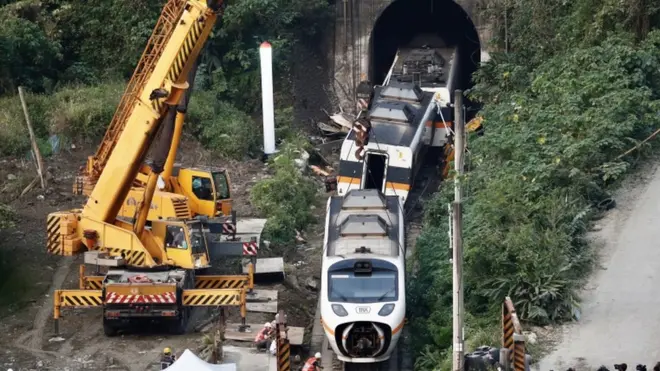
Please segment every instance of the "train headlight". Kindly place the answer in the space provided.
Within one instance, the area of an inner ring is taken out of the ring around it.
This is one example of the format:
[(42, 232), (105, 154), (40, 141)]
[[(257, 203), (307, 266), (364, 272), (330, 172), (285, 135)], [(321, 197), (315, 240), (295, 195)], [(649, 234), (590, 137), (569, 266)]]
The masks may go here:
[(378, 313), (378, 315), (382, 316), (386, 316), (390, 315), (393, 311), (395, 307), (395, 304), (391, 303), (387, 304), (385, 304), (380, 310)]
[(331, 306), (334, 313), (338, 316), (343, 317), (348, 315), (348, 313), (342, 305), (338, 304), (332, 304)]

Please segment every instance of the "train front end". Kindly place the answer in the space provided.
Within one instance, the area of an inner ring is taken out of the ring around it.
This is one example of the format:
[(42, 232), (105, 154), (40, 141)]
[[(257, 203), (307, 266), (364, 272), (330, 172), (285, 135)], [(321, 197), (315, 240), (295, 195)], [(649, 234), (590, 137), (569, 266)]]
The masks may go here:
[(397, 259), (385, 258), (369, 258), (360, 256), (351, 258), (343, 258), (335, 257), (324, 262), (321, 290), (321, 320), (328, 340), (338, 358), (343, 362), (356, 363), (374, 363), (388, 360), (395, 349), (403, 328), (405, 319), (405, 267)]

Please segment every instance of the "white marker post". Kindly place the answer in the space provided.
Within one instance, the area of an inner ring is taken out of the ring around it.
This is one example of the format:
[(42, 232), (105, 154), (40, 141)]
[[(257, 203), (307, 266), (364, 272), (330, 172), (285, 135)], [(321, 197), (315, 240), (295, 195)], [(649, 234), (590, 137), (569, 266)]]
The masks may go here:
[(271, 44), (265, 41), (260, 46), (261, 81), (262, 91), (263, 130), (264, 140), (264, 155), (266, 158), (276, 152), (275, 145), (275, 133), (274, 112), (273, 89), (272, 62), (272, 49)]

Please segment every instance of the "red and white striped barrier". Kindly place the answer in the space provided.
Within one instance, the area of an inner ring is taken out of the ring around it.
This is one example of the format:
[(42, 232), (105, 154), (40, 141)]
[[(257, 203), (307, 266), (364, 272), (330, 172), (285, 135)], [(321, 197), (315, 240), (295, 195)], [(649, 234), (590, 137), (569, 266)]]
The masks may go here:
[(236, 225), (230, 222), (224, 222), (222, 226), (224, 235), (225, 234), (227, 234), (232, 235), (236, 233)]
[(257, 255), (258, 247), (258, 246), (257, 242), (244, 242), (243, 245), (243, 255)]
[(162, 304), (176, 304), (176, 296), (174, 292), (169, 292), (161, 294), (151, 295), (124, 295), (111, 292), (106, 295), (106, 303), (111, 304), (120, 304), (139, 303)]

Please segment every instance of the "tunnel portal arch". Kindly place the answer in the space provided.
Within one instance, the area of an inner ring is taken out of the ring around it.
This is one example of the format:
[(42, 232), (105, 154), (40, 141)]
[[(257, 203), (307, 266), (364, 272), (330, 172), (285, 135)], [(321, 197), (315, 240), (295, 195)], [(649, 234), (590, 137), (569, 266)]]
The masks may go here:
[(465, 85), (470, 85), (472, 73), (477, 70), (481, 57), (481, 44), (477, 30), (469, 15), (464, 8), (453, 0), (394, 0), (381, 10), (373, 26), (369, 40), (368, 79), (375, 84), (382, 83), (393, 61), (396, 51), (399, 47), (408, 45), (415, 36), (421, 34), (435, 34), (449, 44), (458, 45), (461, 49), (461, 61)]

